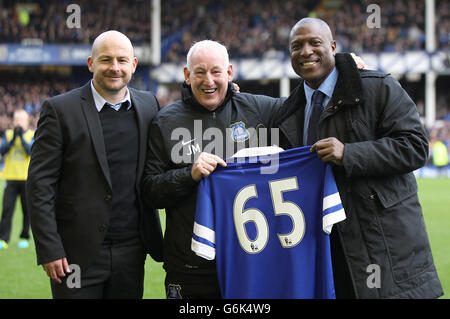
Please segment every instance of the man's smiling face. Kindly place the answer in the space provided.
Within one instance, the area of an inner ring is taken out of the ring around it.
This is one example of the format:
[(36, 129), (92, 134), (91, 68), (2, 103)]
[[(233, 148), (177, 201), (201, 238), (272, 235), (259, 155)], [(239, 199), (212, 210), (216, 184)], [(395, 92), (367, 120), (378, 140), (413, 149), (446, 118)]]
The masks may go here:
[(208, 50), (204, 48), (199, 48), (192, 54), (190, 66), (184, 69), (186, 83), (191, 86), (192, 93), (197, 101), (203, 106), (209, 110), (214, 110), (221, 105), (224, 100), (227, 93), (228, 83), (233, 79), (233, 70), (231, 65), (227, 65), (224, 56), (221, 51), (213, 49)]
[(317, 89), (323, 81), (331, 72), (335, 65), (335, 60), (334, 56), (336, 51), (336, 44), (332, 37), (331, 32), (318, 23), (314, 22), (307, 22), (303, 23), (299, 22), (293, 28), (290, 35), (290, 52), (291, 64), (295, 72), (306, 81), (310, 88)]
[(125, 94), (127, 85), (135, 71), (137, 64), (137, 60), (134, 56), (133, 48), (131, 43), (127, 37), (120, 33), (115, 31), (109, 31), (100, 35), (94, 42), (91, 56), (87, 60), (89, 69), (93, 74), (94, 85), (97, 91), (104, 97), (108, 95), (119, 95), (122, 99)]

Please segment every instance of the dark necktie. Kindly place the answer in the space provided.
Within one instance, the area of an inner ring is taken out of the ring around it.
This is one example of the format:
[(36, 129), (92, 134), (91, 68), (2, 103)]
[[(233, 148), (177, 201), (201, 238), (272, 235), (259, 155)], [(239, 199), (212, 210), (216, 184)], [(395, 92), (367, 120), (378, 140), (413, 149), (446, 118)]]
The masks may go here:
[(310, 145), (314, 144), (317, 140), (317, 134), (319, 119), (323, 109), (322, 105), (325, 95), (320, 91), (319, 90), (315, 90), (312, 96), (312, 107), (313, 107), (309, 122), (307, 140), (307, 144), (305, 145)]

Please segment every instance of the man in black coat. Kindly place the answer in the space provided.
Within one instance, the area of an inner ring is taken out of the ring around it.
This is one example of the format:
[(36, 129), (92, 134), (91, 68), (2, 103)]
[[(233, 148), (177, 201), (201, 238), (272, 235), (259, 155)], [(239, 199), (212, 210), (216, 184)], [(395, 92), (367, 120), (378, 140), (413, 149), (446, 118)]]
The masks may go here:
[[(146, 207), (140, 199), (140, 182), (146, 156), (146, 144), (149, 124), (159, 109), (159, 104), (152, 93), (135, 90), (127, 86), (136, 68), (137, 63), (130, 40), (124, 35), (116, 31), (108, 31), (98, 36), (93, 44), (91, 57), (87, 60), (89, 69), (93, 74), (93, 80), (82, 87), (44, 101), (33, 145), (27, 185), (28, 204), (38, 260), (50, 278), (53, 298), (141, 298), (143, 293), (144, 265), (147, 252), (158, 262), (162, 259), (162, 233), (158, 213)], [(68, 282), (68, 271), (76, 269), (72, 276), (80, 276), (80, 285), (74, 277)]]
[(209, 261), (196, 255), (191, 248), (198, 184), (200, 180), (214, 171), (218, 165), (227, 165), (222, 158), (231, 157), (238, 149), (267, 143), (269, 139), (263, 137), (264, 128), (272, 127), (271, 120), (281, 105), (283, 100), (269, 97), (244, 93), (236, 94), (232, 84), (233, 68), (229, 61), (227, 49), (217, 41), (205, 40), (194, 44), (189, 51), (187, 57), (187, 65), (184, 69), (185, 77), (182, 92), (182, 99), (162, 109), (155, 118), (150, 129), (148, 157), (145, 168), (143, 182), (143, 192), (150, 204), (166, 210), (166, 227), (164, 241), (164, 268), (168, 272), (165, 280), (167, 297), (171, 299), (182, 298), (188, 299), (209, 298), (220, 298), (215, 261)]
[(337, 298), (436, 298), (444, 294), (435, 268), (421, 209), (417, 195), (417, 185), (412, 172), (425, 164), (428, 154), (428, 140), (415, 105), (396, 80), (384, 73), (357, 69), (350, 55), (335, 55), (336, 45), (328, 25), (320, 19), (306, 18), (299, 21), (292, 29), (290, 35), (290, 53), (293, 70), (304, 79), (281, 108), (278, 124), (280, 131), (280, 146), (284, 148), (298, 147), (312, 144), (311, 151), (316, 151), (321, 160), (333, 163), (333, 170), (347, 218), (336, 226), (331, 235), (331, 247), (336, 294)]

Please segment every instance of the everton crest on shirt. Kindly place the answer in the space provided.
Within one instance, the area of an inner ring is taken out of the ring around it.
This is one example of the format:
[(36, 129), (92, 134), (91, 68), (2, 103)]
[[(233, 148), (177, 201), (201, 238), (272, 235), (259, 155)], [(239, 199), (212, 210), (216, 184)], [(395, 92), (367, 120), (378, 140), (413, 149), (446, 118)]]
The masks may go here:
[(209, 177), (202, 180), (199, 186), (195, 221), (191, 248), (196, 254), (209, 260), (216, 259), (217, 268), (222, 297), (227, 298), (335, 298), (329, 238), (333, 225), (345, 219), (345, 214), (330, 166), (322, 162), (315, 153), (309, 153), (309, 146), (285, 151), (275, 154), (247, 158), (228, 164), (226, 168), (218, 167)]

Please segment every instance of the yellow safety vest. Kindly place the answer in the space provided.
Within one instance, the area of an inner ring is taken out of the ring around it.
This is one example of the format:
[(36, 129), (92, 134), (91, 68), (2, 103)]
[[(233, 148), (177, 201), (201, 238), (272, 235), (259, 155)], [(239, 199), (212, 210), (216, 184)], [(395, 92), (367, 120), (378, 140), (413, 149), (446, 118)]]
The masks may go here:
[[(3, 175), (6, 180), (26, 180), (27, 178), (28, 168), (30, 160), (30, 157), (24, 149), (21, 141), (18, 136), (15, 140), (13, 145), (6, 155), (5, 160)], [(22, 135), (24, 140), (29, 144), (32, 140), (34, 136), (34, 131), (30, 130), (26, 130)], [(7, 130), (5, 134), (8, 143), (11, 141), (14, 135), (14, 130)]]
[(446, 145), (442, 142), (440, 141), (436, 141), (433, 146), (432, 154), (433, 162), (434, 165), (440, 167), (445, 166), (447, 165), (449, 161), (448, 157), (448, 153)]

